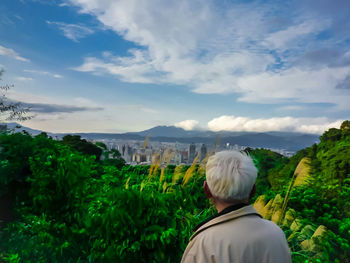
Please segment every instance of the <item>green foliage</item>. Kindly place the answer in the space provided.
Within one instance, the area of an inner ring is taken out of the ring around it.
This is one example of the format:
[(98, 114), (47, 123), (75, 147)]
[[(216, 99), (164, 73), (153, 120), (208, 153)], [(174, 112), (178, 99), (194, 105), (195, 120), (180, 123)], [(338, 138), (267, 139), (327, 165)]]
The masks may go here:
[(33, 205), (33, 209), (39, 213), (46, 213), (50, 215), (59, 216), (68, 212), (73, 212), (84, 202), (87, 193), (89, 180), (94, 175), (96, 167), (94, 156), (86, 156), (73, 153), (66, 145), (56, 145), (55, 151), (49, 152), (45, 149), (40, 149), (35, 156), (29, 158), (32, 175), (27, 180), (32, 184), (28, 195), (32, 197)]
[(105, 157), (103, 161), (103, 164), (107, 166), (113, 166), (118, 168), (122, 168), (126, 163), (124, 159), (122, 157), (120, 153), (117, 149), (112, 149), (109, 151), (108, 152), (105, 148)]
[(97, 142), (94, 144), (104, 150), (107, 150), (107, 146), (102, 142)]
[(32, 154), (33, 148), (32, 138), (30, 136), (17, 133), (11, 136), (4, 134), (0, 134), (0, 143), (1, 147), (0, 154), (0, 196), (8, 192), (8, 187), (13, 184), (16, 183), (24, 182), (27, 174), (29, 173), (29, 163), (26, 157)]
[(341, 124), (340, 128), (342, 131), (349, 130), (350, 128), (350, 121), (348, 120), (345, 121)]
[[(214, 212), (200, 191), (204, 178), (195, 174), (185, 188), (178, 182), (171, 186), (175, 166), (170, 166), (165, 169), (163, 183), (168, 183), (169, 187), (158, 187), (160, 170), (157, 171), (155, 176), (148, 180), (149, 167), (111, 166), (109, 161), (96, 162), (95, 157), (80, 154), (70, 147), (42, 135), (33, 137), (21, 134), (4, 135), (1, 146), (7, 149), (1, 159), (14, 167), (18, 167), (18, 173), (27, 185), (26, 203), (17, 202), (18, 219), (7, 226), (5, 230), (0, 232), (1, 249), (6, 252), (0, 254), (2, 259), (9, 262), (17, 260), (40, 262), (112, 262), (170, 262), (179, 261), (190, 235), (194, 226)], [(113, 157), (121, 157), (116, 150)], [(21, 168), (19, 160), (21, 160), (25, 169)], [(7, 173), (6, 177), (11, 178), (12, 173)], [(141, 184), (145, 185), (141, 191)], [(18, 177), (13, 176), (14, 181)]]
[(349, 202), (350, 198), (350, 135), (346, 125), (342, 125), (342, 129), (331, 129), (327, 131), (321, 136), (319, 144), (305, 150), (304, 155), (312, 158), (311, 167), (312, 174), (311, 179), (308, 185), (300, 186), (292, 191), (289, 205), (297, 211), (304, 218), (309, 222), (319, 225), (325, 225), (330, 231), (328, 239), (324, 241), (324, 247), (330, 258), (335, 257), (341, 262), (346, 262), (350, 257), (350, 248), (348, 242), (350, 239), (350, 206)]
[(102, 150), (100, 146), (103, 144), (105, 146), (103, 143), (99, 143), (99, 146), (98, 146), (83, 139), (78, 135), (67, 135), (63, 137), (62, 142), (64, 144), (69, 146), (73, 149), (74, 149), (83, 154), (90, 155), (95, 155), (98, 160), (99, 160), (102, 153)]
[(275, 195), (275, 191), (271, 191), (271, 184), (268, 178), (269, 173), (275, 169), (281, 169), (281, 167), (287, 163), (288, 159), (285, 157), (275, 152), (265, 149), (248, 149), (248, 153), (250, 154), (253, 159), (255, 164), (258, 169), (258, 176), (256, 182), (257, 186), (257, 190), (256, 195), (257, 196), (264, 194), (266, 196), (270, 199), (271, 197)]
[[(52, 140), (43, 134), (35, 137), (24, 134), (2, 134), (0, 138), (0, 186), (3, 192), (14, 192), (16, 197), (15, 208), (17, 218), (0, 231), (0, 261), (9, 262), (179, 262), (194, 226), (216, 213), (202, 192), (205, 171), (199, 166), (172, 166), (155, 168), (148, 166), (127, 166), (118, 151), (109, 151), (101, 145), (95, 146), (77, 137), (68, 137), (61, 142)], [(257, 184), (259, 194), (264, 194), (269, 200), (277, 195), (285, 196), (290, 181), (296, 167), (303, 157), (310, 159), (310, 182), (293, 187), (287, 209), (294, 209), (299, 228), (293, 229), (285, 225), (281, 226), (288, 238), (294, 262), (347, 262), (350, 257), (349, 249), (350, 231), (349, 203), (350, 197), (350, 145), (348, 127), (346, 123), (339, 129), (331, 129), (321, 136), (321, 142), (298, 152), (295, 156), (288, 158), (264, 149), (248, 150), (253, 157), (259, 172)], [(109, 155), (102, 161), (96, 160), (93, 146)], [(315, 230), (321, 225), (325, 226), (327, 234), (315, 235)], [(193, 172), (186, 184), (183, 183), (185, 173)]]
[(30, 169), (29, 158), (31, 156), (40, 155), (40, 149), (45, 149), (45, 152), (41, 152), (41, 158), (46, 158), (47, 154), (56, 150), (56, 144), (53, 140), (49, 139), (43, 134), (37, 136), (33, 138), (27, 134), (16, 133), (11, 135), (3, 134), (0, 135), (0, 149), (1, 147), (0, 156), (0, 195), (9, 192), (15, 192), (22, 186), (26, 186), (26, 180), (31, 173)]

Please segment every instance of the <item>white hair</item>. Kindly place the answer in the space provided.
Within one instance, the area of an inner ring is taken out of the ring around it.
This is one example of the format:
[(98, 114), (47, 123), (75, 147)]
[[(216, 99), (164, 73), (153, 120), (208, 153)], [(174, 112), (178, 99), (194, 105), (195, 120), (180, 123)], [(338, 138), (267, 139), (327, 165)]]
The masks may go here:
[(227, 202), (239, 200), (244, 200), (248, 199), (257, 176), (257, 169), (249, 155), (238, 151), (223, 151), (217, 153), (209, 158), (206, 167), (206, 178), (208, 186), (213, 196), (223, 201), (227, 201)]

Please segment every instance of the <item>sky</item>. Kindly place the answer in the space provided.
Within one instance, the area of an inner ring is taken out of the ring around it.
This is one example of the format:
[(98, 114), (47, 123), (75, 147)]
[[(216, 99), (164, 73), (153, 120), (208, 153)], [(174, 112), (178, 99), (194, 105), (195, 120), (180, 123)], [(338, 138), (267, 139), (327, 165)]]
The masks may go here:
[(1, 0), (0, 5), (0, 69), (6, 70), (1, 77), (0, 85), (14, 84), (6, 95), (11, 101), (21, 102), (23, 106), (30, 107), (34, 118), (21, 124), (25, 126), (51, 132), (117, 132), (140, 131), (159, 125), (174, 125), (188, 130), (199, 129), (218, 131), (292, 131), (319, 134), (331, 127), (339, 128), (342, 121), (350, 118), (350, 0), (269, 1), (185, 0)]

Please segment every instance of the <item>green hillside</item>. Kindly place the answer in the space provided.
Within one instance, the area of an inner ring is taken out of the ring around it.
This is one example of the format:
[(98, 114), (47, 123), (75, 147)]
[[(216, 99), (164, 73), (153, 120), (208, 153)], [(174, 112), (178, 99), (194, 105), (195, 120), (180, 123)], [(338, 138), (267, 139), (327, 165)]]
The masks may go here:
[[(202, 192), (202, 185), (205, 178), (205, 161), (191, 166), (178, 166), (166, 165), (167, 156), (149, 166), (126, 166), (118, 153), (113, 152), (114, 158), (110, 160), (102, 144), (92, 145), (77, 138), (70, 137), (62, 141), (55, 141), (43, 134), (33, 137), (27, 134), (0, 134), (0, 220), (0, 261), (7, 262), (179, 262), (194, 226), (216, 212)], [(294, 262), (349, 262), (350, 254), (349, 242), (350, 238), (350, 122), (345, 120), (340, 129), (330, 129), (320, 137), (320, 143), (300, 151), (290, 159), (264, 149), (247, 149), (253, 158), (259, 170), (257, 194), (252, 201), (256, 209), (266, 218), (280, 225), (287, 237)], [(102, 153), (106, 156), (102, 161), (99, 157)]]

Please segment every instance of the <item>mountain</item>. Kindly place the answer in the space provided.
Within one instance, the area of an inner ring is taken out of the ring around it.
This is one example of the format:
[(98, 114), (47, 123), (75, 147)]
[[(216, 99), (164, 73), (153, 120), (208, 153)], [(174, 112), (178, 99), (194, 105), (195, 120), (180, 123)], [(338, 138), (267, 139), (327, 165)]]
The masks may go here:
[(151, 141), (164, 141), (173, 142), (192, 143), (190, 142), (199, 143), (207, 143), (205, 144), (213, 145), (217, 135), (222, 144), (230, 143), (232, 145), (236, 144), (239, 145), (253, 147), (269, 148), (284, 149), (294, 151), (307, 147), (318, 141), (320, 135), (314, 134), (309, 134), (290, 132), (281, 132), (275, 131), (262, 133), (256, 132), (227, 132), (229, 131), (216, 132), (200, 130), (192, 131), (187, 131), (181, 128), (170, 126), (157, 126), (140, 132), (128, 133), (126, 134), (138, 135), (144, 137), (149, 136)]
[[(145, 140), (145, 136), (149, 136), (151, 141), (189, 143), (204, 143), (210, 146), (214, 145), (215, 140), (219, 141), (221, 145), (228, 143), (231, 145), (236, 145), (252, 147), (283, 149), (290, 151), (295, 151), (310, 146), (318, 141), (319, 135), (287, 132), (268, 132), (264, 133), (252, 132), (216, 132), (201, 130), (189, 131), (173, 126), (157, 126), (150, 129), (138, 132), (131, 132), (118, 134), (116, 133), (75, 133), (83, 138), (97, 140), (107, 139), (130, 140)], [(20, 132), (24, 130), (33, 135), (40, 134), (42, 131), (31, 129), (23, 126), (20, 128), (16, 128), (15, 131)], [(67, 133), (51, 133), (47, 132), (48, 135), (54, 137), (62, 138)], [(16, 127), (17, 123), (8, 123), (8, 128), (13, 129)]]
[(22, 132), (23, 130), (33, 135), (37, 135), (41, 133), (43, 131), (39, 130), (32, 129), (28, 127), (22, 126), (20, 124), (13, 122), (9, 122), (11, 123), (0, 123), (0, 125), (6, 125), (8, 130), (14, 130), (16, 132)]
[(205, 131), (197, 130), (187, 131), (181, 128), (180, 128), (173, 126), (157, 126), (143, 131), (137, 132), (130, 132), (125, 134), (132, 134), (142, 136), (149, 136), (150, 138), (155, 137), (168, 137), (174, 138), (195, 137), (206, 137), (215, 136), (215, 133), (210, 131)]
[[(283, 132), (275, 131), (267, 132), (261, 133), (263, 132), (234, 132), (224, 131), (216, 132), (205, 130), (193, 130), (189, 131), (173, 126), (157, 126), (150, 129), (138, 132), (130, 132), (125, 134), (144, 136), (149, 136), (150, 138), (155, 137), (164, 137), (179, 138), (202, 137), (214, 137), (219, 134), (222, 137), (233, 137), (240, 136), (248, 134), (267, 134), (272, 136), (285, 137), (298, 137), (302, 135), (310, 135), (308, 134), (293, 132)], [(315, 136), (319, 137), (319, 135), (313, 134), (311, 136)]]

